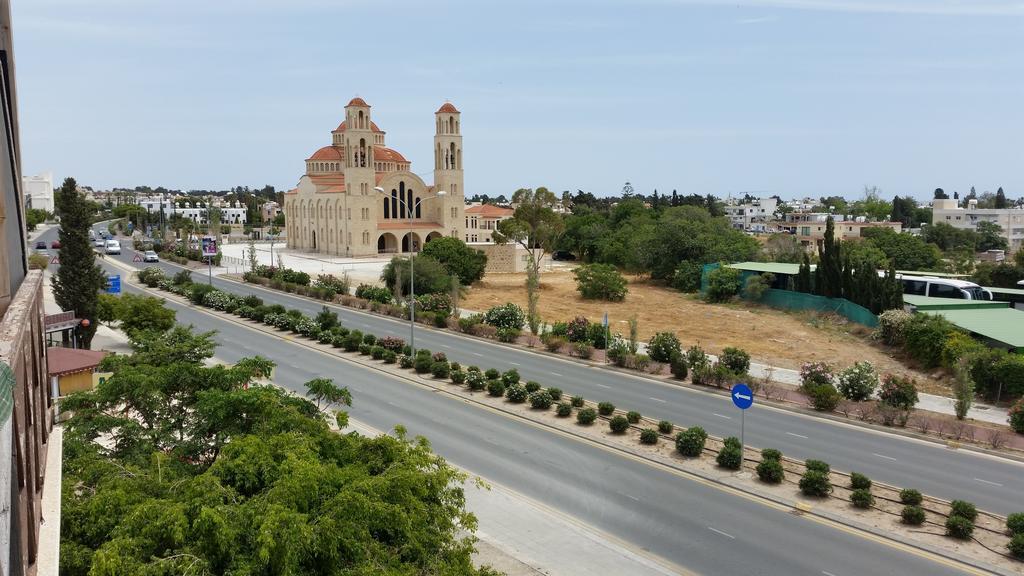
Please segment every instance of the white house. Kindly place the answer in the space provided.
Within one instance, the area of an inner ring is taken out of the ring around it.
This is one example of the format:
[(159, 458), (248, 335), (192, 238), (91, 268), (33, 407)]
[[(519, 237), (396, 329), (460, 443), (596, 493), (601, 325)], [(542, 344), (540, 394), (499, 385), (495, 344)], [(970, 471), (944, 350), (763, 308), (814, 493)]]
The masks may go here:
[(33, 176), (22, 176), (22, 183), (23, 191), (26, 201), (26, 208), (43, 209), (49, 212), (54, 212), (55, 208), (54, 201), (53, 176), (51, 172), (47, 172)]

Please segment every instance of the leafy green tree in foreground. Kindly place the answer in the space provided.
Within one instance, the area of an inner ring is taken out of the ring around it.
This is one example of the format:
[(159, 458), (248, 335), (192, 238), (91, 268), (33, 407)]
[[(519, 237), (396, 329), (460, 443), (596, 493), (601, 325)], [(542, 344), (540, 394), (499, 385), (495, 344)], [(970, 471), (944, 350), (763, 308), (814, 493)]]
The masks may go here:
[(461, 240), (453, 237), (441, 237), (425, 243), (421, 255), (433, 257), (444, 269), (448, 274), (458, 279), (461, 285), (467, 286), (479, 280), (483, 277), (488, 257), (481, 251), (471, 247)]
[(98, 292), (106, 285), (106, 279), (100, 267), (95, 264), (95, 256), (88, 234), (92, 222), (93, 206), (77, 190), (77, 184), (73, 178), (67, 178), (56, 193), (61, 221), (59, 236), (61, 244), (59, 255), (61, 265), (57, 273), (51, 280), (53, 293), (57, 304), (62, 310), (75, 311), (77, 317), (91, 320), (89, 327), (79, 327), (83, 347), (89, 348), (96, 329)]
[(258, 381), (268, 376), (274, 364), (262, 358), (248, 358), (232, 366), (203, 366), (214, 350), (210, 336), (179, 327), (164, 333), (141, 331), (133, 335), (133, 355), (108, 358), (103, 367), (114, 374), (94, 390), (70, 395), (62, 406), (74, 415), (66, 423), (60, 566), (62, 576), (189, 575), (493, 574), (492, 570), (473, 568), (471, 557), (476, 520), (465, 508), (461, 474), (431, 452), (426, 439), (407, 439), (400, 428), (396, 437), (371, 438), (333, 433), (314, 403)]

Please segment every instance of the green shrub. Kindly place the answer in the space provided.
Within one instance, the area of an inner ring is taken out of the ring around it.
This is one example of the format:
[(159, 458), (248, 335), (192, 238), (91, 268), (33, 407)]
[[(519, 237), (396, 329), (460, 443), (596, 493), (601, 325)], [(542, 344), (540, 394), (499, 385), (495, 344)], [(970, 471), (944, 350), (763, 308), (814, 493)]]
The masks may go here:
[(802, 364), (800, 371), (801, 387), (805, 390), (821, 385), (834, 385), (834, 373), (833, 368), (830, 364), (823, 362), (811, 362)]
[(742, 287), (741, 280), (741, 271), (737, 269), (721, 266), (708, 273), (708, 287), (704, 294), (704, 299), (709, 302), (725, 302), (731, 299), (737, 295)]
[(879, 398), (882, 404), (895, 408), (906, 410), (911, 409), (918, 401), (918, 395), (915, 380), (891, 374), (887, 374), (884, 378), (879, 393)]
[(372, 346), (370, 352), (372, 358), (376, 360), (382, 360), (387, 350), (380, 346)]
[(384, 304), (388, 304), (392, 302), (393, 298), (391, 291), (387, 288), (374, 286), (366, 284), (359, 284), (355, 291), (355, 297)]
[(594, 264), (582, 264), (573, 270), (578, 290), (583, 299), (594, 299), (610, 301), (623, 301), (628, 291), (626, 280), (613, 265), (596, 263)]
[(630, 411), (625, 415), (630, 424), (635, 424), (639, 423), (642, 417), (640, 413), (636, 411)]
[(460, 369), (454, 369), (454, 364), (457, 363), (452, 363), (452, 368), (449, 376), (453, 384), (460, 385), (464, 384), (466, 379), (466, 372)]
[(577, 413), (577, 423), (584, 425), (589, 425), (593, 423), (597, 418), (597, 414), (595, 410), (591, 408), (582, 408)]
[(557, 416), (562, 417), (569, 417), (572, 413), (572, 405), (567, 402), (562, 402), (557, 405), (556, 412)]
[(741, 449), (739, 447), (726, 445), (720, 450), (716, 459), (717, 464), (723, 468), (734, 470), (739, 470), (742, 465)]
[(640, 434), (640, 443), (647, 445), (653, 445), (657, 443), (659, 438), (659, 434), (657, 430), (651, 428), (647, 428), (642, 430)]
[(838, 392), (834, 386), (830, 384), (821, 384), (807, 387), (803, 390), (808, 394), (811, 406), (817, 411), (828, 412), (834, 411), (842, 399), (842, 395)]
[(447, 379), (450, 375), (450, 364), (446, 361), (437, 361), (432, 364), (431, 369), (432, 375), (436, 378), (442, 378)]
[(673, 332), (661, 332), (653, 335), (648, 344), (647, 354), (652, 360), (660, 362), (670, 362), (674, 356), (681, 354), (681, 348), (680, 341)]
[(833, 490), (827, 473), (812, 469), (808, 469), (799, 481), (799, 487), (802, 493), (807, 496), (818, 497), (825, 497)]
[(414, 358), (404, 354), (399, 357), (399, 364), (400, 368), (405, 369), (410, 369), (414, 367)]
[(619, 415), (611, 418), (609, 422), (609, 427), (612, 432), (616, 434), (621, 434), (626, 432), (629, 428), (629, 421), (623, 416)]
[(685, 358), (682, 354), (678, 354), (673, 356), (670, 363), (670, 371), (674, 378), (681, 380), (685, 380), (688, 375), (688, 366)]
[(905, 524), (915, 526), (923, 524), (925, 520), (925, 513), (922, 507), (918, 505), (905, 505), (901, 511), (901, 521)]
[(726, 347), (723, 351), (719, 358), (719, 362), (725, 366), (733, 373), (739, 375), (745, 374), (749, 371), (750, 365), (750, 354), (740, 348), (730, 347)]
[(854, 507), (866, 509), (874, 505), (874, 497), (869, 489), (854, 489), (851, 494), (851, 501)]
[(573, 396), (571, 399), (571, 406), (579, 408), (585, 406), (585, 399), (581, 396)]
[(358, 350), (362, 342), (362, 335), (360, 331), (354, 330), (349, 333), (344, 339), (343, 344), (345, 351), (350, 352), (354, 352)]
[(418, 354), (414, 361), (414, 369), (417, 374), (423, 374), (431, 372), (435, 361), (428, 355), (420, 355)]
[(692, 427), (678, 433), (676, 437), (676, 448), (682, 455), (692, 457), (699, 457), (703, 451), (707, 438), (707, 434), (702, 427)]
[(901, 309), (895, 309), (886, 311), (879, 315), (879, 333), (882, 340), (887, 344), (891, 346), (902, 346), (905, 338), (905, 330), (906, 324), (910, 321), (912, 314)]
[(521, 334), (521, 330), (514, 328), (498, 328), (496, 334), (498, 341), (505, 343), (512, 343), (516, 341)]
[(830, 473), (830, 466), (826, 462), (819, 460), (814, 459), (810, 459), (805, 461), (805, 466), (806, 470), (818, 471), (826, 474)]
[(756, 466), (756, 471), (759, 479), (765, 483), (774, 484), (778, 484), (782, 482), (784, 478), (784, 468), (779, 460), (771, 459), (764, 459)]
[(549, 387), (546, 391), (551, 397), (553, 401), (559, 401), (562, 399), (563, 393), (561, 389), (554, 387)]
[(872, 482), (866, 475), (855, 472), (851, 472), (850, 477), (851, 480), (850, 487), (855, 490), (861, 489), (870, 490), (872, 486)]
[(976, 507), (972, 503), (960, 500), (955, 500), (950, 503), (951, 511), (949, 516), (958, 516), (964, 518), (973, 522), (977, 516), (977, 512)]
[(1008, 420), (1011, 427), (1016, 433), (1024, 434), (1024, 398), (1016, 402), (1011, 408), (1008, 413), (1009, 415)]
[(672, 422), (665, 420), (661, 420), (658, 424), (658, 429), (660, 433), (667, 434), (671, 434), (674, 429), (674, 425)]
[(517, 383), (506, 387), (505, 396), (511, 403), (523, 403), (527, 401), (529, 394), (523, 385)]
[(606, 349), (608, 346), (608, 329), (600, 323), (593, 323), (588, 326), (586, 339), (597, 349)]
[(376, 337), (374, 334), (370, 333), (366, 333), (363, 337), (363, 342), (370, 345), (375, 345), (376, 343)]
[(930, 314), (913, 314), (904, 327), (904, 347), (908, 354), (926, 368), (938, 367), (941, 363), (944, 345), (949, 335), (957, 331), (956, 326), (941, 316)]
[(508, 387), (513, 385), (519, 383), (520, 379), (519, 372), (515, 369), (510, 369), (503, 373), (500, 378), (504, 384)]
[(364, 355), (371, 355), (371, 345), (364, 343), (358, 344), (358, 350), (359, 354)]
[(526, 320), (525, 314), (520, 307), (512, 303), (508, 303), (490, 308), (484, 315), (483, 322), (497, 328), (512, 328), (520, 331), (524, 327)]
[(710, 367), (711, 364), (710, 359), (700, 346), (695, 345), (686, 350), (685, 357), (686, 361), (691, 371), (696, 371), (701, 369)]
[(782, 452), (776, 449), (767, 448), (761, 450), (761, 456), (762, 460), (775, 460), (781, 462), (782, 456)]
[(495, 379), (499, 379), (501, 377), (501, 373), (497, 369), (489, 368), (484, 372), (484, 376), (489, 380)]
[(839, 376), (838, 391), (847, 399), (853, 401), (865, 401), (871, 398), (879, 383), (878, 376), (870, 362), (863, 361), (856, 363), (842, 371)]
[[(490, 382), (500, 382), (500, 380), (494, 379), (487, 379), (484, 374), (478, 371), (468, 371), (466, 379), (467, 387), (472, 391), (479, 391), (490, 385)], [(504, 393), (504, 389), (502, 389), (502, 394)]]
[(385, 364), (392, 364), (396, 363), (397, 355), (394, 351), (390, 350), (385, 350), (383, 358)]
[(959, 516), (949, 516), (945, 523), (946, 535), (957, 539), (966, 540), (971, 539), (974, 529), (974, 523), (970, 519)]
[(576, 356), (582, 359), (589, 359), (593, 356), (594, 347), (589, 343), (585, 341), (573, 343), (572, 353)]
[(1008, 544), (1008, 548), (1012, 556), (1020, 560), (1024, 560), (1024, 533), (1020, 534), (1017, 534), (1013, 536)]
[(504, 383), (500, 380), (495, 379), (493, 380), (488, 380), (486, 385), (489, 396), (499, 397), (504, 396), (506, 389)]
[(606, 402), (600, 402), (598, 405), (598, 411), (600, 415), (605, 416), (609, 416), (614, 413), (615, 409), (614, 403)]
[(539, 409), (549, 409), (553, 402), (551, 396), (545, 391), (536, 391), (529, 394), (529, 401), (532, 408)]
[(532, 393), (537, 391), (541, 388), (540, 384), (534, 381), (528, 381), (524, 384), (528, 392)]
[(907, 488), (900, 491), (899, 498), (900, 498), (900, 502), (906, 505), (912, 505), (916, 506), (921, 504), (923, 497), (920, 491), (911, 488)]
[(1013, 535), (1024, 534), (1024, 513), (1020, 512), (1016, 513), (1012, 513), (1007, 516), (1006, 525), (1008, 534)]

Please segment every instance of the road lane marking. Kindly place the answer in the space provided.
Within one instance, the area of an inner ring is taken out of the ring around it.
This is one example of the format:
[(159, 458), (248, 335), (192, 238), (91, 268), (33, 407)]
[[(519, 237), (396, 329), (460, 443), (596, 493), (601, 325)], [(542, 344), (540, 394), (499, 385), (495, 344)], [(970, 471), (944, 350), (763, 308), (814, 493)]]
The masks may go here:
[(450, 348), (452, 347), (447, 344), (442, 343), (439, 345), (445, 348)]
[(874, 456), (885, 459), (893, 461), (897, 461), (897, 458), (876, 453), (872, 453)]
[(561, 374), (556, 372), (551, 372), (552, 375), (560, 377), (565, 377)]
[(472, 352), (472, 354), (479, 357), (483, 357), (483, 354), (475, 352)]
[(998, 483), (978, 478), (974, 478), (976, 481), (995, 486), (1000, 487), (1004, 486), (1003, 485), (1003, 484)]
[(716, 413), (712, 413), (714, 416), (719, 417), (725, 419), (731, 419), (731, 417), (729, 416), (724, 415)]
[(650, 400), (652, 400), (663, 403), (667, 403), (667, 401), (665, 400), (653, 397), (649, 397)]
[(730, 539), (735, 539), (735, 537), (729, 534), (710, 526), (706, 527), (711, 531), (726, 537)]
[(597, 386), (608, 389), (611, 387), (603, 384), (595, 383)]
[(517, 366), (521, 366), (521, 364), (519, 362), (509, 361), (510, 364)]
[(822, 570), (822, 575), (825, 576), (837, 576), (827, 571)]
[(800, 438), (804, 439), (808, 439), (808, 437), (804, 435), (797, 434), (790, 432), (786, 432), (787, 435), (789, 435)]
[(636, 497), (629, 494), (622, 494), (626, 497), (638, 502), (640, 501), (640, 499)]

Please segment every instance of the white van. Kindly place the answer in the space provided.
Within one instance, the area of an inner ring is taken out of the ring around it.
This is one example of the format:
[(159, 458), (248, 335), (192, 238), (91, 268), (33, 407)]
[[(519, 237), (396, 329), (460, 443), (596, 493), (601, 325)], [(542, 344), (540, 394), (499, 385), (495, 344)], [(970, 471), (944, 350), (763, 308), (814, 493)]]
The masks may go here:
[(915, 276), (896, 274), (897, 279), (902, 282), (904, 294), (943, 298), (949, 298), (973, 300), (994, 300), (991, 292), (974, 283), (962, 280), (925, 276)]
[(105, 253), (109, 255), (121, 255), (121, 246), (118, 240), (111, 239), (106, 241), (105, 249)]

